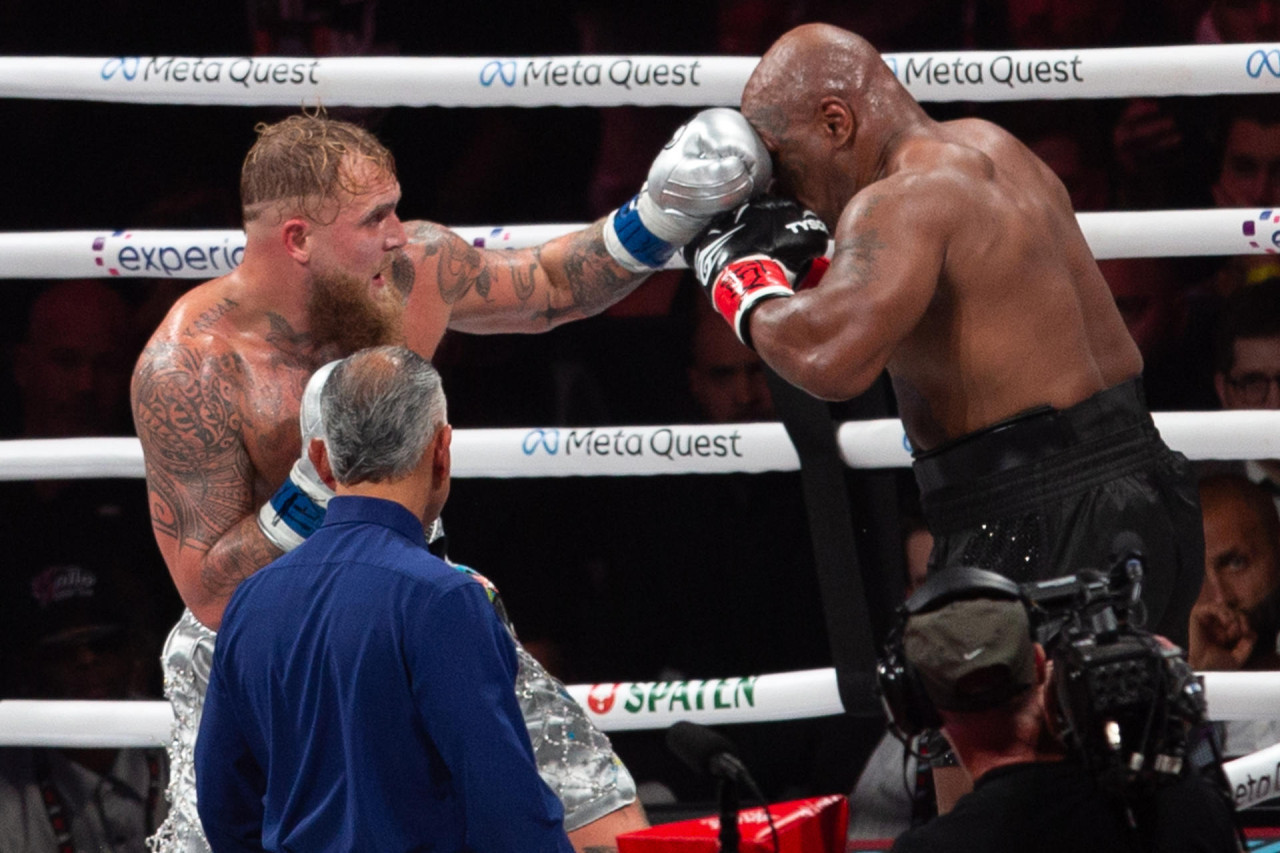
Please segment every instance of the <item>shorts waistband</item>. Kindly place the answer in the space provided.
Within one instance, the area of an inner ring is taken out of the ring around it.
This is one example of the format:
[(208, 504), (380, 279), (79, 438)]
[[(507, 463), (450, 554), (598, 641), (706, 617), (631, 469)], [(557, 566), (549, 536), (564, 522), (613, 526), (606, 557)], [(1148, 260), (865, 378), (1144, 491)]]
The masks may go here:
[(978, 478), (1019, 468), (1100, 439), (1134, 430), (1155, 434), (1155, 427), (1146, 404), (1140, 378), (1134, 378), (1101, 391), (1073, 406), (1060, 410), (1045, 406), (1030, 410), (919, 454), (912, 465), (923, 494), (953, 486), (971, 484)]

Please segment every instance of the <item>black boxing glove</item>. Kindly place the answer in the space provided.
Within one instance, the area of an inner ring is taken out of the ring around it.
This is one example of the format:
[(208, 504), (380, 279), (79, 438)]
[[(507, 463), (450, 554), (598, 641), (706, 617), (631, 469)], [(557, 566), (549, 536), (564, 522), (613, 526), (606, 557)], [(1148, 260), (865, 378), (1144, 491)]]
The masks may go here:
[(685, 258), (717, 310), (728, 322), (743, 343), (751, 347), (747, 322), (751, 311), (763, 300), (793, 296), (797, 280), (803, 280), (817, 259), (824, 259), (830, 237), (826, 226), (815, 214), (786, 199), (766, 197), (742, 205), (732, 212), (717, 217), (684, 251)]

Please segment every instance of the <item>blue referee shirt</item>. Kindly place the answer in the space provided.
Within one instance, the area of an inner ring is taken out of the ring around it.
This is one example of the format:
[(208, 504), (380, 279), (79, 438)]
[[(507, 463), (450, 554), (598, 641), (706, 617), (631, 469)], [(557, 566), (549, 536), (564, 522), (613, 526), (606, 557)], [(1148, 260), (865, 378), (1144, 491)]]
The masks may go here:
[(562, 826), (562, 805), (540, 777), (513, 689), (517, 663), (513, 645), (480, 584), (427, 552), (421, 521), (399, 504), (381, 499), (345, 496), (331, 499), (324, 525), (299, 547), (243, 581), (230, 600), (218, 636), (195, 754), (199, 813), (213, 850), (370, 851), (572, 851)]

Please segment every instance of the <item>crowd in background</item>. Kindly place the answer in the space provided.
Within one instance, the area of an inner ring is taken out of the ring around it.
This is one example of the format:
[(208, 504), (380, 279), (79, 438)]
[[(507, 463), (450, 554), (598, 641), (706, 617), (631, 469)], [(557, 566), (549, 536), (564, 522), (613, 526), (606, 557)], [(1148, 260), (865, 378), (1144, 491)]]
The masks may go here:
[[(799, 476), (768, 474), (644, 478), (457, 480), (445, 519), (452, 554), (496, 581), (526, 645), (568, 682), (710, 677), (801, 669), (831, 664)], [(514, 56), (590, 54), (757, 55), (794, 24), (821, 19), (860, 32), (882, 51), (1103, 47), (1280, 40), (1280, 0), (901, 0), (893, 4), (823, 0), (696, 0), (680, 4), (572, 0), (535, 4), (496, 0), (479, 8), (389, 0), (245, 0), (244, 4), (174, 4), (151, 0), (44, 0), (0, 7), (0, 55), (309, 55)], [(762, 365), (713, 314), (688, 275), (665, 271), (603, 316), (534, 337), (448, 334), (437, 354), (455, 428), (743, 422), (777, 417)], [(181, 607), (150, 534), (142, 480), (0, 483), (5, 697), (159, 698), (159, 646)], [(8, 171), (0, 231), (239, 228), (237, 175), (256, 122), (285, 114), (276, 108), (167, 106), (0, 99)], [(668, 108), (333, 109), (372, 128), (396, 155), (403, 195), (399, 215), (455, 225), (587, 222), (626, 201), (656, 151), (691, 110)], [(924, 105), (935, 118), (985, 117), (1012, 130), (1060, 175), (1079, 211), (1264, 207), (1280, 202), (1280, 98), (1190, 97), (1152, 99)], [(26, 438), (132, 435), (127, 380), (140, 348), (172, 300), (194, 280), (11, 281), (0, 293), (0, 436)], [(1146, 362), (1145, 386), (1154, 411), (1280, 407), (1280, 262), (1258, 257), (1109, 260), (1101, 266)], [(746, 757), (771, 797), (849, 789), (878, 734), (837, 720), (735, 728)], [(848, 473), (862, 563), (898, 578), (906, 571), (900, 536), (914, 529), (913, 486), (906, 471)], [(1203, 638), (1230, 633), (1212, 608), (1249, 611), (1257, 651), (1217, 659), (1222, 668), (1273, 664), (1280, 567), (1273, 554), (1264, 578), (1230, 606), (1231, 584), (1215, 581), (1198, 606)], [(618, 736), (619, 751), (640, 780), (655, 779), (682, 800), (708, 793), (667, 759), (653, 735)], [(831, 407), (834, 419), (893, 416), (893, 396), (883, 381), (857, 400)], [(1274, 491), (1280, 465), (1264, 461), (1224, 472)], [(1277, 538), (1274, 518), (1260, 523), (1267, 543)]]

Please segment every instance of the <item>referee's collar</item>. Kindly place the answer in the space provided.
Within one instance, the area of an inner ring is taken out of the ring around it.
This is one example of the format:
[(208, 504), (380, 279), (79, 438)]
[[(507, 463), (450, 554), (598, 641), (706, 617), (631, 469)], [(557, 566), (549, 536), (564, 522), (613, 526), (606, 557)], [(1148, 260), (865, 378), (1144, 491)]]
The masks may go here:
[(345, 495), (332, 497), (329, 501), (323, 526), (327, 527), (338, 524), (351, 523), (371, 523), (391, 528), (412, 541), (425, 542), (424, 527), (421, 520), (401, 504), (387, 499), (364, 496)]

